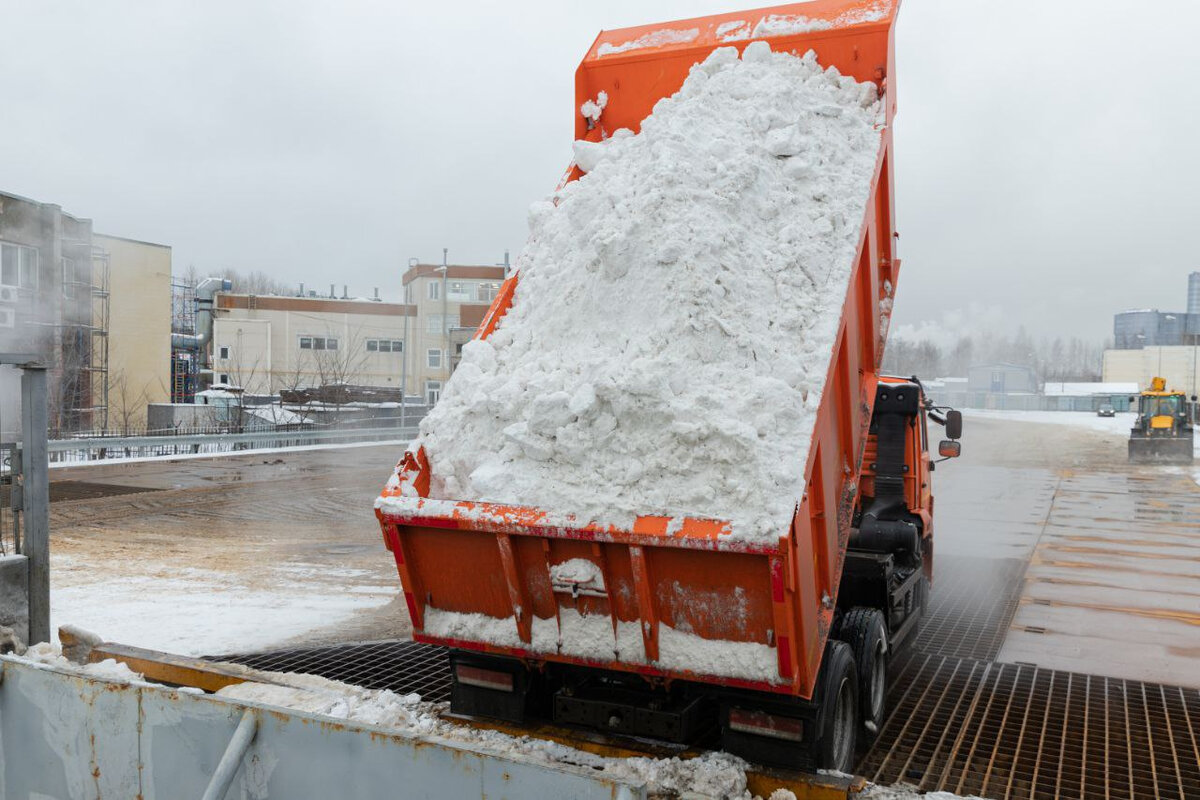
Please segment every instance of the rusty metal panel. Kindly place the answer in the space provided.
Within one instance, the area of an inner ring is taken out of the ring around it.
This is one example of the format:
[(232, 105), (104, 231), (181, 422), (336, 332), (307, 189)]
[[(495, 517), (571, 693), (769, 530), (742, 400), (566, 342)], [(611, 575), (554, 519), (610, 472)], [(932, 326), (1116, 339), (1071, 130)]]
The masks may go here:
[(601, 800), (644, 800), (645, 788), (609, 780), (586, 768), (567, 765), (551, 766), (335, 719), (152, 686), (137, 686), (90, 679), (0, 656), (0, 798), (52, 797), (61, 800), (108, 798), (159, 800), (202, 796), (245, 708), (258, 714), (258, 733), (235, 775), (230, 797), (301, 800), (335, 797), (341, 800), (402, 796), (409, 799), (566, 797)]
[(138, 769), (139, 738), (138, 689), (128, 685), (95, 681), (5, 660), (0, 691), (0, 796), (7, 798), (48, 797), (65, 800), (136, 797), (140, 789)]

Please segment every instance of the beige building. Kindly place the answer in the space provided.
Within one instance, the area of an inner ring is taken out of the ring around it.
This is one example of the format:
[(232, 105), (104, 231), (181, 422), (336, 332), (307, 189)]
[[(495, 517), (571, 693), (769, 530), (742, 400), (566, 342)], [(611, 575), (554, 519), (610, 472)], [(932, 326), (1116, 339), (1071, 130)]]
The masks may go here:
[(1166, 378), (1168, 388), (1181, 390), (1190, 395), (1200, 393), (1200, 347), (1187, 345), (1183, 346), (1152, 346), (1139, 349), (1111, 349), (1104, 352), (1102, 369), (1104, 382), (1136, 382), (1143, 391), (1149, 386), (1152, 378), (1158, 375)]
[(108, 263), (108, 319), (107, 323), (108, 359), (108, 426), (112, 431), (144, 427), (147, 404), (169, 402), (169, 387), (171, 344), (171, 247), (108, 235), (93, 234), (93, 244), (106, 255)]
[(444, 270), (440, 265), (418, 263), (410, 267), (402, 277), (406, 302), (415, 307), (417, 323), (412, 333), (409, 368), (416, 381), (414, 388), (431, 404), (435, 403), (459, 356), (463, 345), (470, 339), (499, 290), (505, 276), (505, 267), (450, 265)]
[(213, 382), (241, 386), (248, 394), (275, 394), (282, 390), (341, 383), (400, 388), (407, 378), (409, 395), (420, 382), (405, 369), (405, 336), (414, 326), (415, 309), (407, 305), (367, 300), (303, 297), (263, 296), (222, 293), (216, 297), (211, 348)]

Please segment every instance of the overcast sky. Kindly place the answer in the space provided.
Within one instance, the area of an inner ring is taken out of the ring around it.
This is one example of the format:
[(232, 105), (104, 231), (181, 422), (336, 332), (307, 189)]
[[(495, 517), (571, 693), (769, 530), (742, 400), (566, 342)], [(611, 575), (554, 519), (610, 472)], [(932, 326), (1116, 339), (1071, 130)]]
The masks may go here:
[[(571, 156), (574, 69), (599, 30), (763, 5), (735, 0), (637, 0), (457, 3), (290, 0), (284, 2), (2, 0), (0, 189), (60, 205), (70, 213), (93, 218), (97, 231), (170, 244), (177, 271), (259, 270), (308, 286), (349, 283), (353, 292), (395, 297), (408, 257), (439, 261), (444, 246), (455, 263), (494, 263), (523, 245), (527, 206), (553, 188)], [(979, 316), (1006, 327), (1023, 324), (1037, 334), (1108, 336), (1114, 311), (1130, 307), (1184, 308), (1187, 272), (1200, 268), (1200, 57), (1195, 50), (1200, 2), (1161, 0), (1145, 16), (1111, 0), (904, 0), (897, 44), (896, 192), (903, 271), (898, 291), (897, 323)]]

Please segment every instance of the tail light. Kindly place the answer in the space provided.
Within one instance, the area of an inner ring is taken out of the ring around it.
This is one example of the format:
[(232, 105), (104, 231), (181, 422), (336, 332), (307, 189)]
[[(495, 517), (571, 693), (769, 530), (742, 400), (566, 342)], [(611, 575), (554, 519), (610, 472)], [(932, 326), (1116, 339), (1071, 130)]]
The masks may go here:
[(734, 731), (785, 740), (799, 742), (803, 739), (803, 722), (798, 719), (771, 714), (761, 711), (754, 711), (736, 708), (731, 708), (729, 712), (728, 727)]
[(455, 676), (457, 681), (462, 684), (488, 689), (509, 692), (514, 691), (514, 677), (510, 672), (486, 669), (465, 664), (458, 664), (455, 668)]

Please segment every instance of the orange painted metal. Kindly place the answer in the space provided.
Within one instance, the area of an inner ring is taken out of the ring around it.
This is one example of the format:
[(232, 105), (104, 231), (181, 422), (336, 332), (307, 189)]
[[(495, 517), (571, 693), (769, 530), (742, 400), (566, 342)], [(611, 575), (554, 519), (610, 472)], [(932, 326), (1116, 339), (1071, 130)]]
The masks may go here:
[[(791, 525), (770, 545), (730, 542), (724, 521), (688, 518), (674, 531), (665, 517), (642, 516), (628, 530), (589, 524), (542, 509), (429, 498), (429, 466), (423, 451), (406, 455), (384, 497), (407, 497), (403, 512), (377, 512), (403, 584), (417, 640), (525, 658), (531, 663), (554, 661), (636, 672), (653, 680), (687, 679), (811, 698), (836, 601), (888, 325), (886, 316), (900, 265), (895, 255), (890, 122), (894, 113), (893, 24), (899, 0), (816, 0), (806, 3), (605, 32), (598, 37), (576, 73), (575, 109), (604, 90), (609, 100), (597, 127), (576, 113), (576, 138), (599, 138), (622, 126), (636, 131), (657, 101), (677, 91), (691, 66), (723, 43), (743, 48), (751, 39), (721, 42), (740, 20), (750, 32), (766, 17), (806, 17), (820, 23), (808, 33), (768, 37), (774, 51), (816, 52), (820, 63), (879, 86), (885, 109), (878, 154), (858, 253), (842, 313), (807, 461), (802, 466), (806, 488)], [(592, 658), (427, 635), (424, 629), (425, 610), (429, 608), (513, 619), (520, 641), (528, 646), (532, 619), (559, 619), (563, 608), (610, 617), (615, 632), (621, 623), (638, 622), (647, 663), (619, 656)], [(778, 677), (770, 682), (658, 667), (659, 629), (664, 624), (708, 639), (762, 644), (776, 648)], [(550, 567), (573, 558), (586, 558), (602, 568), (606, 590), (598, 595), (573, 597), (553, 592)], [(505, 281), (475, 337), (489, 337), (515, 300), (517, 273)], [(669, 43), (631, 47), (638, 40)]]

